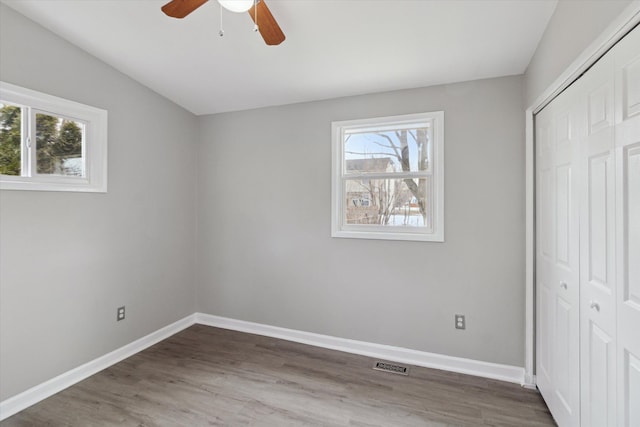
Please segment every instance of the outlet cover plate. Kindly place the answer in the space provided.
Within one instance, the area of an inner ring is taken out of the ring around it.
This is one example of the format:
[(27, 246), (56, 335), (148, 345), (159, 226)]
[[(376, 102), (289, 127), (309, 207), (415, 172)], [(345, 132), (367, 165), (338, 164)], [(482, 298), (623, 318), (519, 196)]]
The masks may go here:
[(455, 314), (455, 328), (463, 330), (466, 329), (466, 323), (465, 316), (460, 314)]

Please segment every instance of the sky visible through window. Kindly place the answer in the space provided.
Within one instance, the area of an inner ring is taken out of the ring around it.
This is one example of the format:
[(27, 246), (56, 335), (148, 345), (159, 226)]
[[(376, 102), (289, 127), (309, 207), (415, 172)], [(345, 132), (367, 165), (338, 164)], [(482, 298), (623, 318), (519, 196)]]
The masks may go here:
[[(406, 131), (409, 165), (412, 172), (421, 170), (418, 164), (420, 157), (419, 153), (421, 149), (428, 149), (428, 147), (423, 148), (419, 146), (416, 136), (417, 129), (425, 129), (425, 127), (407, 129), (387, 130), (383, 132), (369, 131), (350, 132), (345, 135), (345, 143), (344, 148), (345, 160), (380, 158), (388, 158), (393, 162), (394, 172), (399, 172), (403, 170), (400, 161), (402, 154), (402, 143), (399, 136), (402, 131)], [(385, 172), (372, 170), (363, 172)], [(426, 158), (430, 158), (429, 153)]]
[[(428, 124), (404, 125), (397, 126), (390, 125), (372, 129), (353, 129), (344, 133), (345, 202), (346, 206), (344, 221), (348, 224), (371, 224), (391, 226), (424, 226), (430, 223), (430, 212), (431, 208), (428, 204), (428, 194), (430, 194), (430, 182), (428, 178), (431, 157), (430, 128)], [(420, 174), (424, 178), (399, 178), (394, 174), (408, 172)], [(373, 179), (363, 178), (362, 174), (367, 175), (371, 174), (380, 176)]]

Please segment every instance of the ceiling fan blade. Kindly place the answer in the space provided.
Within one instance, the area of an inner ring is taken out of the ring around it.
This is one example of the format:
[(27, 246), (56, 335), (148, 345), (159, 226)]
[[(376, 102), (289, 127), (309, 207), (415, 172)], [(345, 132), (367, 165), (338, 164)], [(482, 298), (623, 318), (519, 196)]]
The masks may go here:
[[(278, 45), (285, 40), (285, 36), (266, 4), (264, 0), (259, 0), (257, 6), (253, 6), (249, 11), (250, 16), (258, 26), (259, 31), (267, 45)], [(256, 21), (256, 9), (257, 11), (257, 23)]]
[(173, 0), (163, 6), (162, 6), (161, 10), (168, 16), (176, 18), (184, 18), (189, 14), (208, 1), (209, 0)]

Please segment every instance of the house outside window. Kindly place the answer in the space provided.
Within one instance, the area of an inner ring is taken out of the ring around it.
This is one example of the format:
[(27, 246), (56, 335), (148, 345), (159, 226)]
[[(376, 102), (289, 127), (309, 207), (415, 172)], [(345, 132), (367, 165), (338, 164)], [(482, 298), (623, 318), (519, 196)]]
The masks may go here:
[(332, 237), (402, 240), (444, 241), (444, 113), (440, 111), (428, 113), (337, 122), (332, 123), (333, 176), (332, 188)]

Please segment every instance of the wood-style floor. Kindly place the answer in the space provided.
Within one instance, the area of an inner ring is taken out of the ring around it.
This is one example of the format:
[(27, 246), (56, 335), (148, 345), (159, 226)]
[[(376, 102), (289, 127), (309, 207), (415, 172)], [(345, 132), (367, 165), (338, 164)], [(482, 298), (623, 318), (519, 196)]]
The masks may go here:
[(513, 384), (425, 368), (411, 367), (409, 377), (372, 370), (374, 359), (275, 339), (199, 325), (195, 325), (3, 421), (0, 426), (206, 426), (210, 425), (239, 426), (486, 426), (532, 427), (555, 425), (539, 393)]

